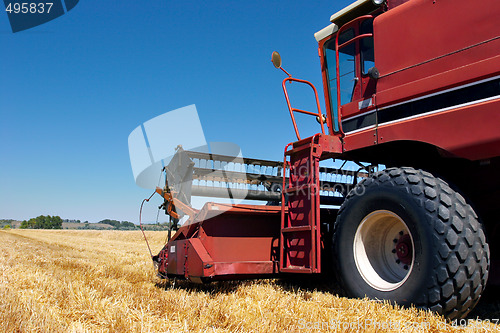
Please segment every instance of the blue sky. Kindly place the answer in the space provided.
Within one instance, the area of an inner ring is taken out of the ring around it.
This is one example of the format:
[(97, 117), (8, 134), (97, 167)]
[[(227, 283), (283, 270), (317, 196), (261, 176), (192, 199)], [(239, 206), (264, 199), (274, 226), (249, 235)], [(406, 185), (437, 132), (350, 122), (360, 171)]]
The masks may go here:
[[(320, 100), (324, 109), (320, 67), (314, 33), (328, 25), (330, 15), (348, 5), (351, 1), (220, 1), (214, 2), (192, 1), (120, 1), (118, 6), (103, 1), (83, 0), (65, 15), (38, 27), (12, 34), (5, 11), (0, 14), (0, 42), (2, 53), (0, 65), (0, 218), (24, 219), (47, 214), (93, 222), (107, 218), (137, 222), (140, 202), (151, 193), (135, 185), (128, 154), (127, 138), (132, 130), (149, 119), (175, 109), (192, 104), (196, 105), (207, 141), (234, 142), (240, 146), (244, 156), (282, 161), (283, 147), (295, 138), (281, 88), (283, 73), (275, 69), (270, 62), (271, 52), (276, 49), (282, 54), (284, 68), (295, 76), (313, 82), (320, 92)], [(145, 220), (155, 220), (158, 199), (145, 208)], [(313, 97), (295, 87), (297, 99)]]

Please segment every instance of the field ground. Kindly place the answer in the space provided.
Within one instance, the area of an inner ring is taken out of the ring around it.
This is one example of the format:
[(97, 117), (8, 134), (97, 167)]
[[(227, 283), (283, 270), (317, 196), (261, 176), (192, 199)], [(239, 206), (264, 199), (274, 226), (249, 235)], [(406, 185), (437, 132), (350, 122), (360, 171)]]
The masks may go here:
[[(184, 282), (175, 284), (159, 280), (155, 275), (141, 231), (10, 230), (0, 232), (0, 270), (0, 332), (98, 332), (102, 331), (123, 332), (263, 332), (282, 331), (303, 332), (316, 331), (359, 332), (500, 332), (500, 326), (482, 322), (482, 320), (500, 318), (498, 303), (482, 302), (471, 320), (456, 323), (458, 327), (431, 313), (414, 309), (401, 309), (382, 302), (341, 298), (323, 289), (276, 280), (217, 283), (199, 286)], [(165, 240), (166, 232), (146, 232), (154, 253), (158, 252)]]

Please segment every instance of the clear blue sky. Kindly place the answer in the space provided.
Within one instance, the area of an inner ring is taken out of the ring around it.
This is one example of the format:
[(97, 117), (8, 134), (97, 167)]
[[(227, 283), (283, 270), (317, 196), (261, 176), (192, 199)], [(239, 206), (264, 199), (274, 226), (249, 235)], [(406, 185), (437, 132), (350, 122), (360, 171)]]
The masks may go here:
[[(181, 1), (157, 0), (141, 2), (125, 0), (117, 2), (82, 0), (77, 6), (65, 15), (40, 26), (13, 34), (5, 12), (0, 14), (0, 42), (2, 54), (0, 64), (0, 218), (24, 219), (47, 214), (93, 222), (107, 218), (137, 222), (140, 203), (151, 191), (139, 188), (134, 181), (129, 160), (127, 141), (130, 132), (145, 121), (171, 110), (192, 104), (196, 105), (207, 141), (233, 142), (240, 145), (244, 156), (282, 161), (283, 147), (295, 138), (281, 88), (282, 73), (274, 68), (270, 61), (271, 52), (276, 49), (281, 53), (284, 67), (295, 76), (312, 81), (320, 91), (320, 100), (324, 109), (319, 60), (314, 33), (328, 25), (330, 15), (348, 5), (351, 1)], [(146, 207), (145, 220), (155, 220), (158, 200)]]

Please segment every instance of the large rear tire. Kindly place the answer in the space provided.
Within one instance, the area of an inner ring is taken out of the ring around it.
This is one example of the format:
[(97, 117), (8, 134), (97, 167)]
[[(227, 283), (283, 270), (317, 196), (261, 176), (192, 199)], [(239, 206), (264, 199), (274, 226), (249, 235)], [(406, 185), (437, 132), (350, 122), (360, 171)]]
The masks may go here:
[(418, 307), (430, 309), (451, 319), (461, 318), (467, 315), (477, 303), (486, 284), (489, 267), (489, 250), (482, 227), (475, 212), (465, 201), (463, 197), (442, 180), (426, 172), (409, 168), (391, 168), (379, 172), (359, 183), (350, 193), (341, 207), (335, 223), (333, 239), (333, 253), (336, 264), (336, 273), (341, 286), (349, 297), (365, 297), (390, 300), (404, 306), (414, 305)]

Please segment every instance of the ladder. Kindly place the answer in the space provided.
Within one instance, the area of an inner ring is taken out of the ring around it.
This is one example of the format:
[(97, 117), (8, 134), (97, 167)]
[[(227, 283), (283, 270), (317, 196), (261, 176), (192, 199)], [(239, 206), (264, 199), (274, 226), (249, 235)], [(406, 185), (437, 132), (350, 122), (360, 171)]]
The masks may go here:
[[(319, 163), (322, 153), (320, 141), (321, 134), (317, 134), (311, 137), (286, 145), (284, 160), (283, 187), (281, 205), (282, 212), (281, 217), (280, 246), (280, 271), (291, 273), (320, 273), (321, 269), (320, 204), (320, 195)], [(286, 182), (286, 171), (289, 170), (288, 182)]]
[[(320, 190), (323, 188), (320, 183), (320, 170), (319, 163), (322, 159), (334, 157), (342, 152), (342, 141), (343, 133), (339, 132), (332, 135), (325, 134), (325, 126), (327, 119), (321, 112), (317, 91), (313, 84), (308, 81), (294, 78), (290, 75), (282, 81), (282, 85), (289, 112), (298, 141), (288, 144), (285, 148), (284, 157), (281, 208), (280, 252), (279, 267), (281, 272), (292, 273), (321, 273), (321, 241), (320, 218)], [(311, 87), (315, 96), (317, 112), (308, 111), (291, 107), (290, 101), (286, 87), (287, 82), (303, 83)], [(305, 139), (301, 139), (295, 118), (294, 112), (315, 116), (321, 127), (321, 132)], [(287, 183), (287, 170), (289, 174)]]

